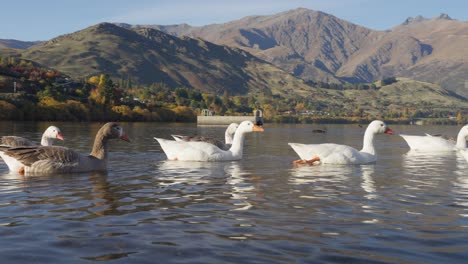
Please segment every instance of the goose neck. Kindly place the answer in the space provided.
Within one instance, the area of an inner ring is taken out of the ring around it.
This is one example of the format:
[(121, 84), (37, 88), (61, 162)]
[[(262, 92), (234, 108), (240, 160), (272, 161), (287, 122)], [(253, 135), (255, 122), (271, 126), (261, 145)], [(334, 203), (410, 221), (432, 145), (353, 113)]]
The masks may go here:
[(243, 132), (236, 132), (234, 135), (234, 139), (233, 139), (231, 148), (229, 150), (232, 154), (233, 156), (237, 157), (242, 158), (243, 149), (243, 145), (245, 136), (245, 133)]
[(462, 135), (464, 134), (460, 132), (457, 137), (456, 146), (456, 148), (461, 149), (463, 149), (467, 147), (466, 141), (466, 137), (465, 136), (467, 135)]
[(233, 140), (232, 136), (227, 129), (225, 132), (225, 144), (232, 144)]
[(51, 138), (44, 135), (43, 134), (41, 141), (41, 145), (44, 146), (50, 146), (54, 143), (52, 143), (52, 139)]
[(374, 133), (368, 129), (367, 129), (364, 135), (363, 143), (363, 147), (361, 151), (361, 152), (365, 152), (370, 154), (375, 155), (374, 140), (375, 133)]
[(98, 133), (96, 136), (92, 150), (91, 155), (101, 160), (107, 159), (107, 143), (108, 139), (102, 133)]

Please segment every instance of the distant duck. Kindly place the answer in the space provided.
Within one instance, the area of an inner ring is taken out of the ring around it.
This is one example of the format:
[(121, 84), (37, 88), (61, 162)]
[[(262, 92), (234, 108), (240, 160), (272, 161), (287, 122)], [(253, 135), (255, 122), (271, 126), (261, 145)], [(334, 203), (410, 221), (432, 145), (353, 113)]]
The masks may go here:
[(406, 142), (409, 146), (411, 150), (424, 151), (432, 151), (430, 152), (439, 151), (453, 151), (459, 149), (463, 149), (467, 148), (468, 132), (468, 125), (464, 125), (460, 130), (455, 141), (447, 137), (443, 137), (438, 135), (431, 135), (427, 134), (424, 136), (411, 135), (399, 134)]
[(327, 129), (325, 128), (323, 129), (314, 129), (313, 128), (312, 133), (327, 133)]
[[(13, 147), (28, 146), (34, 146), (39, 145), (35, 142), (30, 140), (23, 137), (13, 136), (4, 136), (0, 137), (0, 145), (5, 146)], [(45, 146), (49, 146), (53, 145), (53, 142), (55, 139), (64, 140), (61, 130), (58, 127), (54, 126), (49, 126), (45, 131), (42, 136), (41, 140), (40, 145)]]
[(108, 142), (109, 139), (119, 138), (125, 141), (129, 141), (127, 136), (122, 127), (115, 123), (110, 122), (102, 126), (96, 135), (92, 150), (89, 155), (83, 155), (69, 148), (58, 146), (31, 146), (8, 148), (0, 148), (0, 153), (11, 171), (26, 175), (35, 174), (45, 174), (64, 173), (79, 172), (102, 171), (107, 170)]
[(370, 123), (364, 134), (363, 147), (361, 151), (349, 146), (330, 143), (320, 144), (310, 144), (288, 143), (299, 156), (302, 159), (294, 161), (294, 164), (307, 164), (314, 165), (314, 163), (325, 164), (365, 164), (375, 162), (377, 159), (374, 146), (374, 135), (383, 133), (388, 134), (393, 134), (393, 132), (383, 121), (375, 120)]
[(196, 142), (206, 142), (217, 146), (218, 147), (223, 150), (229, 150), (232, 144), (233, 139), (233, 135), (234, 135), (239, 125), (239, 124), (235, 123), (231, 123), (227, 128), (225, 132), (225, 142), (220, 141), (214, 138), (209, 137), (197, 136), (188, 136), (174, 135), (170, 135), (177, 141), (184, 141), (189, 142), (187, 141)]
[(223, 150), (212, 144), (200, 141), (177, 141), (158, 138), (154, 137), (158, 141), (169, 160), (194, 161), (229, 161), (242, 159), (243, 153), (243, 147), (245, 135), (252, 132), (261, 132), (265, 129), (254, 124), (250, 121), (243, 121), (238, 127), (235, 133), (232, 145), (228, 150)]

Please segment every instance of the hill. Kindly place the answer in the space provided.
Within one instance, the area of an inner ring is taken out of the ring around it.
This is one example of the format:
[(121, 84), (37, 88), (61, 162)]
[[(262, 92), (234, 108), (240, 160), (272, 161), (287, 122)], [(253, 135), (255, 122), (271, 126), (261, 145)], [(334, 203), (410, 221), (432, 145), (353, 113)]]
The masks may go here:
[(102, 23), (77, 32), (57, 37), (43, 44), (30, 48), (22, 53), (22, 58), (32, 60), (47, 66), (55, 68), (75, 78), (80, 78), (105, 73), (116, 79), (123, 78), (131, 78), (133, 83), (147, 84), (162, 83), (174, 88), (182, 86), (218, 94), (222, 94), (226, 90), (232, 95), (260, 94), (275, 95), (286, 97), (305, 96), (313, 92), (315, 101), (333, 104), (333, 100), (328, 91), (311, 87), (301, 80), (271, 64), (255, 57), (243, 50), (214, 44), (200, 39), (186, 38), (179, 38), (151, 28), (140, 28), (128, 29), (108, 23)]
[(343, 96), (354, 102), (357, 106), (370, 113), (376, 114), (391, 111), (396, 111), (407, 108), (411, 108), (415, 112), (436, 112), (440, 110), (447, 110), (452, 108), (467, 108), (468, 102), (466, 98), (460, 97), (436, 84), (412, 80), (405, 78), (397, 78), (397, 82), (388, 85), (382, 86), (377, 82), (378, 89), (374, 90), (347, 90), (343, 91)]

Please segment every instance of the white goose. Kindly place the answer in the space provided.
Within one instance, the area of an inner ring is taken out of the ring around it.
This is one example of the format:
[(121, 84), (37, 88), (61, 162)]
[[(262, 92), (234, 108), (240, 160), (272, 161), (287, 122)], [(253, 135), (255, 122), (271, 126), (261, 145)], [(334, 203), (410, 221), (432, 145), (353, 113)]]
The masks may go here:
[[(27, 139), (23, 137), (13, 136), (4, 136), (0, 137), (0, 145), (5, 146), (13, 147), (28, 146), (35, 146), (38, 144), (37, 143)], [(53, 145), (53, 140), (57, 139), (62, 140), (64, 140), (63, 136), (60, 129), (58, 127), (54, 126), (49, 126), (45, 131), (42, 136), (40, 145), (45, 146), (49, 146)]]
[(316, 162), (320, 162), (322, 164), (365, 164), (375, 162), (377, 158), (374, 146), (374, 135), (382, 133), (389, 134), (393, 134), (392, 130), (386, 126), (384, 122), (377, 120), (370, 123), (364, 134), (363, 147), (361, 151), (349, 146), (330, 143), (320, 144), (310, 144), (288, 143), (299, 156), (302, 159), (294, 161), (295, 164), (308, 164), (312, 165)]
[(401, 137), (406, 141), (409, 146), (411, 150), (424, 151), (432, 151), (430, 152), (439, 151), (453, 151), (459, 149), (464, 149), (468, 146), (466, 143), (468, 139), (468, 125), (464, 125), (460, 130), (458, 134), (456, 142), (452, 140), (447, 139), (438, 136), (434, 136), (427, 134), (424, 136), (408, 135), (400, 134)]
[(4, 159), (11, 171), (17, 172), (21, 174), (40, 174), (63, 173), (78, 172), (101, 171), (105, 171), (107, 167), (108, 146), (107, 145), (109, 139), (119, 138), (125, 141), (129, 141), (127, 136), (122, 127), (113, 122), (103, 125), (96, 135), (92, 151), (89, 155), (84, 155), (66, 147), (54, 146), (42, 146), (20, 147), (10, 148), (6, 150), (0, 149), (5, 158)]
[(170, 135), (177, 141), (184, 141), (201, 142), (199, 141), (210, 143), (217, 146), (218, 147), (223, 150), (229, 150), (232, 144), (233, 138), (233, 136), (237, 129), (239, 125), (236, 123), (231, 123), (227, 128), (225, 132), (225, 141), (224, 143), (214, 138), (199, 136), (188, 136), (174, 135)]
[(256, 132), (262, 132), (263, 128), (255, 125), (250, 121), (243, 121), (237, 129), (230, 150), (223, 150), (212, 144), (205, 142), (181, 141), (177, 141), (158, 138), (154, 137), (158, 141), (169, 160), (196, 161), (229, 161), (242, 159), (244, 138), (247, 133)]

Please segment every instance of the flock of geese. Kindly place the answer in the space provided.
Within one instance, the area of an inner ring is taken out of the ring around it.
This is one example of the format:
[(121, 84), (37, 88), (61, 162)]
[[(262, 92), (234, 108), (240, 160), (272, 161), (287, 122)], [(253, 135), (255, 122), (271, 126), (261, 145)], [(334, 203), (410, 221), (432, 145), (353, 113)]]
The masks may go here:
[[(0, 157), (4, 160), (10, 171), (24, 175), (103, 171), (107, 170), (108, 150), (108, 140), (113, 139), (119, 139), (129, 142), (129, 138), (123, 128), (118, 123), (110, 122), (103, 125), (97, 132), (91, 154), (81, 154), (70, 148), (51, 145), (55, 139), (64, 140), (61, 130), (53, 125), (44, 132), (40, 145), (25, 138), (14, 136), (6, 136), (0, 137)], [(252, 121), (244, 121), (239, 124), (234, 123), (229, 125), (225, 133), (225, 143), (208, 137), (173, 135), (174, 140), (156, 138), (169, 160), (192, 161), (229, 161), (242, 159), (243, 151), (243, 144), (246, 134), (253, 132), (264, 132), (263, 127), (255, 125)], [(376, 134), (395, 134), (383, 121), (375, 120), (369, 124), (364, 134), (363, 143), (363, 148), (359, 150), (349, 146), (331, 143), (315, 144), (287, 143), (297, 153), (300, 158), (292, 163), (296, 164), (318, 165), (323, 164), (365, 164), (375, 162), (377, 158), (374, 143)], [(426, 134), (425, 136), (407, 135), (399, 134), (408, 144), (412, 150), (423, 151), (459, 151), (468, 162), (467, 142), (468, 138), (468, 125), (464, 125), (458, 134), (456, 142), (446, 138)]]

